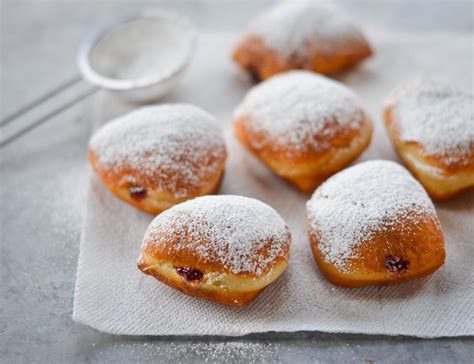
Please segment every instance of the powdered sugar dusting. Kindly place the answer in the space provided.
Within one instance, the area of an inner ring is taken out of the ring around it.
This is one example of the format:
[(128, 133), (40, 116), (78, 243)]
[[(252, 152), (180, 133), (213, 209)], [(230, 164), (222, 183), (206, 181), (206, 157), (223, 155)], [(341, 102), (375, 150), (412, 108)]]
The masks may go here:
[(317, 189), (307, 205), (310, 228), (316, 235), (319, 241), (318, 249), (324, 256), (326, 261), (345, 271), (348, 267), (348, 259), (357, 258), (357, 247), (370, 239), (376, 232), (390, 229), (398, 223), (410, 219), (416, 224), (417, 216), (428, 213), (432, 215), (436, 214), (432, 203), (422, 186), (402, 166), (390, 161), (375, 160), (362, 163), (344, 170), (330, 178)]
[[(205, 177), (215, 172), (225, 158), (225, 145), (221, 131), (210, 114), (194, 106), (185, 104), (169, 104), (157, 106), (145, 107), (117, 119), (107, 124), (94, 135), (90, 142), (90, 148), (95, 154), (98, 164), (104, 169), (111, 169), (118, 173), (125, 170), (131, 169), (150, 179), (159, 185), (151, 187), (174, 191), (177, 197), (186, 197), (189, 187), (195, 187), (200, 185)], [(129, 175), (130, 182), (134, 182), (135, 176)]]
[(363, 36), (356, 25), (339, 9), (331, 4), (317, 4), (313, 2), (308, 1), (301, 3), (284, 3), (276, 6), (255, 19), (251, 24), (248, 31), (249, 36), (259, 36), (267, 46), (288, 57), (303, 56), (309, 51), (309, 46), (314, 44), (321, 52), (339, 52), (350, 53), (352, 49), (351, 45), (354, 41), (358, 42), (364, 42)]
[[(218, 261), (227, 269), (235, 274), (242, 273), (252, 273), (260, 276), (267, 268), (272, 266), (275, 258), (282, 255), (287, 249), (290, 239), (290, 233), (284, 221), (274, 209), (258, 200), (240, 196), (223, 195), (219, 196), (206, 196), (197, 198), (175, 206), (156, 217), (148, 228), (144, 238), (144, 245), (160, 242), (172, 241), (178, 236), (180, 242), (172, 247), (174, 251), (178, 252), (184, 249), (191, 250), (197, 259), (207, 262)], [(260, 251), (266, 246), (264, 254)]]
[[(322, 76), (306, 71), (292, 71), (287, 73), (274, 76), (251, 89), (235, 112), (234, 119), (248, 117), (248, 126), (256, 133), (262, 133), (262, 139), (252, 145), (258, 149), (274, 143), (278, 146), (291, 145), (292, 149), (303, 149), (309, 144), (313, 150), (327, 150), (331, 145), (329, 138), (338, 130), (334, 127), (327, 127), (330, 123), (356, 130), (360, 128), (363, 120), (363, 114), (357, 97), (351, 90), (339, 83)], [(328, 138), (314, 138), (318, 134), (322, 134)]]
[[(231, 342), (227, 337), (226, 341), (206, 340), (195, 342), (186, 340), (173, 342), (162, 342), (156, 343), (152, 341), (134, 341), (126, 343), (115, 343), (109, 348), (116, 353), (117, 357), (124, 358), (129, 354), (137, 362), (156, 362), (181, 364), (192, 363), (210, 363), (208, 364), (235, 363), (257, 364), (266, 363), (284, 363), (279, 353), (291, 349), (297, 353), (298, 346), (291, 342), (282, 344), (278, 342), (274, 343), (266, 341), (261, 342), (255, 339), (233, 339)], [(94, 342), (92, 346), (96, 346)]]
[(408, 142), (419, 142), (423, 147), (423, 152), (427, 155), (440, 156), (446, 164), (455, 163), (464, 164), (470, 162), (466, 155), (474, 159), (474, 94), (456, 86), (430, 79), (420, 78), (398, 90), (387, 100), (387, 105), (393, 107), (393, 119), (399, 123), (401, 140)]

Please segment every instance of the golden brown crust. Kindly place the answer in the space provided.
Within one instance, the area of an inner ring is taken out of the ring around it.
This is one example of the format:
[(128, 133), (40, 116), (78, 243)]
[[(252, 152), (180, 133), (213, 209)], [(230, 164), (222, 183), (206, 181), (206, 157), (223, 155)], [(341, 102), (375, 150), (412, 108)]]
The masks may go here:
[[(153, 214), (157, 214), (179, 203), (199, 196), (217, 193), (224, 174), (226, 155), (225, 148), (221, 154), (222, 158), (217, 162), (216, 157), (210, 155), (207, 159), (201, 162), (208, 164), (217, 163), (220, 167), (214, 169), (214, 173), (201, 181), (201, 185), (197, 186), (182, 179), (178, 180), (177, 183), (166, 183), (166, 181), (176, 181), (176, 176), (169, 172), (163, 173), (156, 171), (152, 176), (139, 170), (124, 166), (121, 168), (116, 168), (113, 164), (105, 170), (101, 168), (93, 151), (89, 150), (88, 158), (94, 170), (106, 187), (114, 193), (117, 197), (143, 211)], [(130, 195), (130, 188), (134, 186), (146, 189), (146, 197), (135, 198)], [(169, 187), (174, 185), (181, 190), (184, 189), (188, 192), (185, 196), (176, 197), (176, 192)], [(195, 168), (201, 168), (201, 165), (196, 164)]]
[[(347, 264), (349, 268), (344, 270), (339, 269), (333, 264), (327, 262), (318, 247), (319, 243), (318, 234), (312, 230), (310, 220), (308, 226), (310, 243), (316, 262), (324, 275), (333, 283), (345, 287), (362, 287), (372, 285), (389, 285), (398, 284), (413, 279), (429, 275), (441, 267), (445, 261), (444, 238), (437, 217), (426, 214), (422, 216), (398, 219), (398, 223), (393, 228), (376, 232), (372, 238), (359, 244), (354, 258), (349, 259)], [(390, 263), (396, 260), (402, 263), (399, 269), (394, 268)]]
[[(176, 266), (181, 266), (192, 267), (204, 271), (218, 271), (224, 273), (233, 274), (223, 263), (219, 261), (215, 255), (205, 261), (196, 259), (196, 250), (204, 250), (208, 242), (204, 233), (201, 240), (197, 241), (191, 236), (188, 237), (184, 234), (163, 234), (160, 236), (154, 236), (153, 244), (146, 244), (141, 253), (151, 257), (155, 260), (169, 262)], [(273, 259), (272, 264), (270, 264), (262, 271), (260, 275), (268, 274), (273, 268), (277, 264), (286, 262), (289, 254), (289, 239), (288, 244), (283, 247), (279, 255)], [(252, 263), (256, 264), (258, 259), (268, 259), (270, 250), (272, 245), (272, 241), (270, 238), (259, 250), (255, 252), (255, 257)], [(256, 279), (259, 277), (253, 272), (237, 273), (235, 275), (240, 277), (252, 279)], [(185, 246), (178, 251), (174, 249), (177, 244), (181, 244)]]
[(456, 196), (463, 192), (474, 188), (474, 149), (469, 152), (462, 158), (457, 158), (453, 160), (448, 160), (445, 155), (427, 154), (422, 144), (412, 141), (403, 141), (400, 136), (399, 121), (394, 118), (393, 108), (393, 104), (385, 107), (383, 114), (386, 128), (388, 135), (395, 147), (396, 152), (413, 175), (417, 178), (427, 191), (431, 198), (438, 201), (445, 200)]
[[(172, 257), (162, 258), (154, 254), (157, 250), (143, 250), (138, 261), (138, 268), (144, 273), (152, 276), (161, 282), (170, 286), (188, 295), (212, 301), (217, 303), (235, 307), (242, 307), (252, 302), (267, 286), (278, 278), (286, 268), (287, 262), (287, 257), (280, 257), (276, 259), (272, 269), (258, 277), (253, 274), (234, 274), (227, 271), (219, 269), (218, 265), (210, 263), (205, 264), (195, 258), (189, 257), (183, 260)], [(198, 270), (204, 274), (202, 280), (188, 280), (179, 275), (176, 270), (180, 267), (191, 267)]]
[[(269, 137), (260, 133), (254, 133), (248, 122), (249, 117), (245, 115), (234, 121), (234, 128), (237, 137), (246, 148), (278, 175), (292, 183), (304, 192), (311, 192), (327, 178), (355, 160), (365, 149), (370, 143), (372, 132), (372, 126), (369, 119), (363, 114), (360, 130), (354, 130), (348, 125), (338, 124), (335, 119), (327, 122), (324, 128), (305, 143), (300, 144), (297, 148), (290, 145), (280, 145), (275, 141), (268, 143), (261, 143), (262, 139), (268, 140)], [(316, 149), (314, 145), (321, 145), (327, 143), (331, 146), (327, 149)], [(330, 128), (332, 129), (332, 133), (324, 133)], [(314, 143), (314, 140), (321, 141), (326, 143)], [(259, 148), (254, 147), (259, 144)]]
[(161, 282), (180, 291), (185, 294), (204, 299), (228, 306), (238, 307), (242, 307), (252, 302), (263, 289), (252, 292), (248, 292), (236, 294), (237, 293), (226, 295), (218, 291), (200, 288), (198, 284), (193, 282), (187, 282), (183, 279), (180, 280), (172, 278), (162, 273), (157, 269), (152, 266), (147, 266), (143, 263), (139, 263), (138, 268), (144, 273), (152, 276)]
[(256, 36), (246, 36), (238, 45), (233, 54), (234, 61), (253, 76), (258, 81), (266, 79), (278, 73), (284, 72), (295, 69), (300, 69), (309, 70), (326, 75), (330, 75), (345, 70), (354, 66), (365, 58), (370, 57), (373, 53), (369, 45), (366, 41), (362, 41), (346, 46), (345, 49), (350, 49), (350, 51), (346, 51), (342, 49), (340, 51), (326, 52), (316, 44), (310, 44), (305, 52), (306, 56), (294, 56), (289, 58), (270, 48), (265, 45), (262, 39)]

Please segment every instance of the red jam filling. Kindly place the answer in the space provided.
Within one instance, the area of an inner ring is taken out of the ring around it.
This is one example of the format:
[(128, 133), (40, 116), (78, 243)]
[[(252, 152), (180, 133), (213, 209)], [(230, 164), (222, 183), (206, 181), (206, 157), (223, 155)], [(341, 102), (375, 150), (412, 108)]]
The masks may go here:
[(257, 82), (257, 83), (261, 81), (261, 79), (256, 68), (256, 67), (251, 64), (247, 66), (247, 70), (249, 73), (251, 77), (252, 81)]
[(200, 270), (187, 267), (179, 267), (175, 269), (179, 275), (188, 281), (193, 281), (200, 280), (202, 279), (204, 274)]
[(147, 197), (147, 192), (146, 188), (139, 186), (131, 186), (129, 189), (129, 195), (134, 199), (139, 200), (143, 199)]
[(389, 255), (388, 257), (387, 255), (385, 262), (385, 266), (390, 272), (395, 273), (403, 272), (407, 271), (409, 266), (410, 262), (406, 260), (403, 260), (401, 257)]

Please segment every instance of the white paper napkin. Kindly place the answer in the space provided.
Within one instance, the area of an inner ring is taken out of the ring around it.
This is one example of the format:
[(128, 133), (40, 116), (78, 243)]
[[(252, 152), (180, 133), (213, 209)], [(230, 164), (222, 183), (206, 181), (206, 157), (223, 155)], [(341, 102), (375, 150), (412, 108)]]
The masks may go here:
[[(317, 331), (434, 337), (474, 335), (474, 278), (473, 274), (474, 250), (474, 193), (468, 193), (453, 201), (435, 205), (446, 237), (447, 260), (445, 265), (432, 276), (397, 286), (347, 289), (334, 286), (321, 275), (310, 251), (305, 229), (305, 203), (310, 196), (299, 192), (275, 176), (240, 147), (229, 127), (233, 110), (251, 84), (231, 62), (229, 55), (235, 40), (235, 35), (203, 35), (195, 59), (180, 87), (163, 102), (191, 102), (212, 112), (227, 130), (229, 158), (221, 193), (251, 196), (270, 204), (281, 214), (291, 229), (293, 238), (292, 254), (287, 271), (280, 279), (264, 291), (252, 305), (240, 309), (230, 308), (186, 296), (143, 274), (135, 267), (143, 234), (152, 217), (135, 209), (116, 198), (93, 176), (90, 184), (78, 267), (74, 307), (74, 320), (106, 332), (130, 335), (240, 335), (257, 332), (313, 330)], [(372, 35), (376, 53), (374, 58), (356, 70), (338, 77), (360, 95), (375, 123), (374, 137), (370, 147), (357, 162), (369, 159), (397, 159), (383, 129), (380, 115), (383, 100), (394, 87), (422, 73), (449, 79), (472, 89), (472, 35), (432, 34), (423, 36), (385, 33)], [(127, 104), (113, 96), (103, 93), (96, 99), (95, 122), (101, 123), (136, 106)]]

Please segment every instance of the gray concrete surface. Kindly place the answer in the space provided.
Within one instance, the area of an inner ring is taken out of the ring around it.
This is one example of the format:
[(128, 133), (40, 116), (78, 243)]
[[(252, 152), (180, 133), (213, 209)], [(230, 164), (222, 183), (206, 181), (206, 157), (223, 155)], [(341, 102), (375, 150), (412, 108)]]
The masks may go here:
[[(0, 185), (0, 363), (38, 362), (43, 363), (103, 362), (243, 362), (406, 363), (410, 362), (467, 363), (474, 357), (473, 340), (469, 338), (427, 340), (414, 338), (315, 333), (276, 334), (252, 335), (240, 338), (206, 337), (120, 337), (101, 333), (72, 321), (73, 293), (81, 227), (81, 219), (88, 169), (85, 152), (90, 130), (91, 99), (86, 99), (0, 151), (1, 180)], [(121, 1), (1, 1), (1, 117), (6, 116), (75, 74), (75, 52), (83, 36), (109, 19), (150, 6), (155, 2)], [(362, 21), (369, 21), (376, 26), (413, 31), (447, 30), (473, 32), (473, 2), (453, 1), (340, 1)], [(251, 15), (265, 6), (266, 2), (220, 2), (214, 1), (176, 2), (156, 2), (189, 15), (200, 28), (211, 30), (239, 29)], [(40, 116), (40, 108), (24, 116), (31, 121)], [(59, 104), (67, 99), (67, 94), (61, 94), (53, 101)]]

